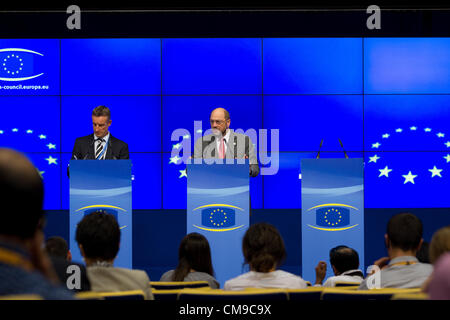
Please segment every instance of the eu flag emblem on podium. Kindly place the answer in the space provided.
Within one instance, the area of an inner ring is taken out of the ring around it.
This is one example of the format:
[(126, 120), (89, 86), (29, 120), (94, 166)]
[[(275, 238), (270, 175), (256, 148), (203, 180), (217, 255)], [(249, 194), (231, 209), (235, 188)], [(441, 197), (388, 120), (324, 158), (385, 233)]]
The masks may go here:
[(346, 208), (334, 207), (329, 207), (321, 208), (316, 210), (316, 225), (324, 227), (341, 227), (349, 225), (350, 221), (350, 210)]
[(235, 225), (235, 210), (230, 208), (213, 207), (211, 208), (203, 209), (201, 213), (202, 217), (202, 225), (206, 227), (217, 228), (226, 228), (231, 227)]

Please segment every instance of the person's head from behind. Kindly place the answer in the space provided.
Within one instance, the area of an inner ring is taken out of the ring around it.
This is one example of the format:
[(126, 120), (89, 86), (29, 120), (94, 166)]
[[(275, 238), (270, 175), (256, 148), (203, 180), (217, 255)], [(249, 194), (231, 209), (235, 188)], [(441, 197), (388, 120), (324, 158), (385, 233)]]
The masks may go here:
[(267, 273), (276, 270), (281, 265), (285, 258), (286, 254), (284, 242), (278, 230), (272, 225), (265, 223), (256, 223), (258, 224), (251, 225), (245, 234), (242, 243), (242, 247), (245, 263), (249, 264), (251, 272), (252, 271)]
[(45, 248), (50, 257), (51, 256), (56, 257), (64, 259), (68, 261), (71, 261), (71, 253), (68, 247), (67, 241), (63, 238), (58, 236), (54, 236), (48, 238), (45, 243)]
[(335, 275), (339, 275), (346, 271), (358, 269), (359, 267), (359, 256), (357, 252), (353, 249), (346, 246), (338, 246), (331, 249), (330, 252), (330, 263), (333, 269)]
[(82, 220), (78, 223), (76, 231), (76, 240), (79, 246), (81, 254), (84, 258), (87, 266), (97, 262), (105, 262), (112, 263), (116, 257), (119, 250), (121, 233), (117, 220), (113, 215), (104, 212), (96, 211), (84, 216)]
[(44, 189), (42, 179), (38, 171), (24, 155), (16, 151), (10, 149), (0, 148), (0, 201), (2, 206), (1, 211), (0, 236), (5, 239), (17, 242), (25, 242), (34, 241), (38, 234), (41, 242), (43, 236), (42, 231), (44, 216), (43, 209)]
[(422, 223), (418, 217), (410, 213), (401, 213), (391, 217), (387, 225), (387, 231), (385, 235), (385, 243), (390, 256), (394, 254), (399, 255), (407, 255), (416, 256), (416, 253), (423, 241), (422, 237), (423, 231)]
[(429, 253), (430, 263), (434, 264), (444, 253), (450, 252), (450, 225), (437, 230), (433, 235), (430, 244), (429, 249)]
[(110, 126), (112, 122), (111, 119), (110, 110), (106, 106), (100, 105), (93, 110), (92, 115), (92, 120), (94, 133), (97, 137), (101, 138), (105, 137), (108, 133), (109, 126)]
[(179, 259), (178, 265), (173, 275), (173, 281), (183, 281), (187, 274), (192, 271), (207, 273), (214, 277), (213, 265), (212, 267), (210, 246), (208, 240), (203, 235), (193, 232), (195, 233), (190, 233), (185, 236), (180, 243), (178, 255)]

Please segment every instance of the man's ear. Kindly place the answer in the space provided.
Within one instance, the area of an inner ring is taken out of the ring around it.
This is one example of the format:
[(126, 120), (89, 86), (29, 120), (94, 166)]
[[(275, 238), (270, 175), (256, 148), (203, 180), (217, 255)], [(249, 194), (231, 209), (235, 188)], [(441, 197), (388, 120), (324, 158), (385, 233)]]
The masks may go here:
[(385, 240), (385, 244), (386, 248), (389, 248), (390, 246), (390, 242), (389, 238), (387, 234), (384, 235)]
[(72, 259), (72, 255), (70, 250), (68, 250), (66, 258), (66, 260), (70, 262)]

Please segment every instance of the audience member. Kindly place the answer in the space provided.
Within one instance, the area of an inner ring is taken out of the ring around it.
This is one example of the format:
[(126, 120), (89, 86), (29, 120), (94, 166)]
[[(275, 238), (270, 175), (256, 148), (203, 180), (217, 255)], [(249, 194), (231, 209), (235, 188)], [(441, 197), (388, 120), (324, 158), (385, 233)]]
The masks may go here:
[(282, 270), (277, 270), (285, 259), (286, 253), (283, 239), (275, 227), (266, 223), (258, 223), (249, 227), (243, 238), (242, 247), (245, 263), (249, 265), (250, 271), (230, 280), (226, 281), (224, 287), (225, 290), (241, 290), (245, 288), (284, 288), (299, 289), (308, 287), (306, 283), (301, 277)]
[[(434, 265), (439, 258), (444, 254), (450, 251), (450, 225), (445, 227), (441, 228), (434, 233), (429, 247), (429, 258), (430, 262)], [(433, 273), (423, 285), (422, 288), (423, 291), (426, 292), (428, 291), (428, 287), (432, 277), (433, 277)]]
[(441, 255), (445, 253), (450, 251), (450, 226), (446, 226), (438, 230), (433, 234), (432, 239), (430, 243), (429, 254), (430, 262), (433, 264), (438, 260)]
[(113, 264), (119, 250), (121, 233), (118, 223), (113, 215), (96, 211), (87, 215), (78, 223), (76, 231), (76, 240), (87, 267), (87, 272), (92, 291), (101, 292), (109, 292), (133, 290), (141, 290), (144, 292), (146, 299), (152, 300), (153, 296), (150, 285), (150, 279), (145, 271), (114, 267)]
[(70, 261), (72, 260), (72, 256), (70, 251), (68, 247), (67, 241), (63, 238), (58, 236), (52, 236), (54, 237), (50, 237), (46, 240), (45, 247), (45, 248), (49, 256), (61, 258), (65, 260)]
[(168, 271), (162, 275), (160, 281), (208, 281), (210, 288), (217, 289), (221, 286), (214, 277), (214, 273), (211, 258), (211, 253), (208, 240), (202, 235), (198, 233), (189, 233), (182, 240), (179, 247), (179, 258), (178, 265), (175, 270)]
[(62, 287), (48, 257), (43, 247), (44, 236), (43, 232), (44, 218), (43, 206), (44, 190), (43, 182), (37, 170), (27, 158), (21, 153), (8, 149), (0, 148), (0, 201), (2, 205), (0, 210), (1, 214), (0, 233), (0, 295), (8, 295), (31, 294), (37, 295), (44, 299), (73, 299), (73, 293)]
[[(335, 287), (337, 282), (358, 283), (360, 284), (363, 280), (363, 272), (357, 268), (359, 268), (359, 255), (355, 250), (346, 246), (338, 246), (331, 249), (329, 254), (330, 256), (330, 264), (335, 275), (327, 279), (323, 285), (325, 287)], [(315, 269), (316, 271), (316, 279), (315, 286), (320, 286), (325, 278), (327, 267), (326, 262), (320, 261)]]
[(434, 266), (434, 270), (428, 284), (427, 292), (430, 300), (450, 300), (450, 252), (446, 252), (448, 253), (443, 253), (435, 263)]
[(47, 239), (45, 246), (47, 252), (58, 277), (61, 283), (66, 285), (68, 289), (75, 292), (90, 291), (90, 284), (87, 275), (86, 269), (84, 265), (72, 261), (72, 256), (65, 239), (58, 236), (54, 236)]
[(361, 284), (359, 289), (369, 289), (368, 282), (372, 283), (372, 280), (379, 279), (373, 283), (378, 283), (381, 288), (420, 288), (432, 272), (433, 268), (430, 264), (420, 263), (416, 257), (416, 253), (423, 241), (422, 236), (422, 224), (419, 218), (410, 213), (401, 213), (391, 217), (387, 225), (387, 232), (385, 235), (385, 243), (389, 257), (385, 257), (378, 260), (374, 263), (380, 270), (366, 278)]

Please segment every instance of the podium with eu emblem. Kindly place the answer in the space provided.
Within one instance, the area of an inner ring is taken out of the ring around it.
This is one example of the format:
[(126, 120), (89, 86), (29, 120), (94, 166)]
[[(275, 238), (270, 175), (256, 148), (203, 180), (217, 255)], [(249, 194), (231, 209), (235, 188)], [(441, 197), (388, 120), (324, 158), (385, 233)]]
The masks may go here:
[(132, 268), (132, 192), (131, 169), (131, 160), (70, 160), (70, 247), (73, 261), (82, 261), (82, 257), (75, 239), (77, 225), (85, 215), (95, 211), (110, 213), (117, 219), (121, 232), (121, 237), (119, 253), (114, 262), (115, 267)]
[(242, 252), (242, 239), (249, 225), (249, 166), (248, 161), (233, 160), (224, 162), (187, 164), (188, 175), (187, 184), (187, 233), (196, 232), (205, 236), (210, 244), (212, 260), (216, 278), (222, 288), (226, 280), (242, 274), (244, 260)]
[[(344, 245), (354, 249), (359, 253), (360, 269), (363, 269), (364, 257), (364, 212), (363, 159), (359, 158), (351, 159), (301, 159), (302, 184), (301, 188), (302, 212), (302, 278), (313, 282), (315, 278), (315, 267), (320, 260), (327, 261), (329, 266), (329, 250), (340, 245)], [(333, 276), (331, 268), (327, 268), (326, 278)]]

